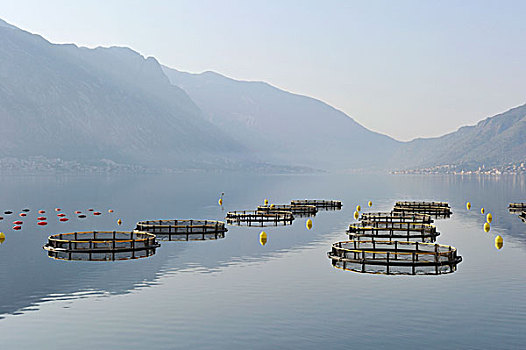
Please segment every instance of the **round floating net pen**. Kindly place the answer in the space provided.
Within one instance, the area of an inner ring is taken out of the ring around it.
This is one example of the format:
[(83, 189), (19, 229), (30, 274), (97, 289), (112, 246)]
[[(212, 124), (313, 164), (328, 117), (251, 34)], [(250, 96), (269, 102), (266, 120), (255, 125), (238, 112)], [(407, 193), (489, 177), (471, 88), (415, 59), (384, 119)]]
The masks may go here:
[(306, 199), (304, 200), (293, 200), (291, 201), (291, 205), (296, 206), (303, 206), (310, 205), (314, 206), (318, 209), (331, 210), (340, 210), (342, 207), (342, 202), (337, 200), (322, 200)]
[(49, 236), (47, 244), (43, 248), (48, 252), (48, 256), (54, 258), (64, 260), (99, 261), (109, 261), (135, 259), (147, 257), (155, 254), (155, 249), (160, 246), (156, 239), (155, 235), (146, 232), (102, 231), (90, 231), (88, 232), (82, 232), (62, 233)]
[(312, 205), (272, 205), (270, 206), (258, 206), (257, 211), (267, 213), (271, 213), (283, 211), (291, 212), (294, 215), (303, 217), (308, 216), (315, 216), (318, 210), (316, 206)]
[(406, 222), (417, 222), (429, 224), (433, 223), (433, 219), (430, 215), (417, 213), (413, 212), (408, 213), (388, 212), (369, 212), (361, 214), (360, 220), (364, 222), (385, 222), (389, 223)]
[(404, 215), (409, 215), (414, 213), (427, 214), (433, 216), (437, 218), (446, 218), (450, 217), (452, 213), (451, 209), (447, 203), (439, 202), (397, 202), (393, 208), (392, 213), (398, 213)]
[(346, 270), (363, 273), (395, 275), (440, 275), (454, 272), (458, 263), (462, 262), (462, 257), (458, 255), (456, 248), (444, 245), (428, 243), (397, 241), (358, 241), (354, 240), (334, 243), (331, 251), (327, 253), (334, 267)]
[(224, 238), (225, 234), (228, 230), (226, 227), (224, 222), (212, 220), (174, 220), (151, 220), (138, 222), (136, 226), (136, 230), (154, 234), (159, 240), (166, 241), (190, 241), (213, 240)]
[(423, 242), (434, 242), (439, 234), (434, 225), (428, 224), (408, 222), (400, 222), (396, 223), (388, 222), (363, 222), (355, 224), (350, 224), (347, 232), (350, 240), (369, 240), (374, 239), (403, 240), (409, 241), (420, 240)]
[(266, 226), (272, 226), (291, 225), (294, 219), (293, 213), (286, 211), (267, 212), (255, 211), (234, 211), (228, 212), (226, 216), (226, 220), (227, 224), (231, 225), (246, 226), (257, 226), (261, 227)]
[(519, 213), (519, 214), (526, 210), (526, 203), (509, 203), (509, 204), (508, 208), (510, 213)]

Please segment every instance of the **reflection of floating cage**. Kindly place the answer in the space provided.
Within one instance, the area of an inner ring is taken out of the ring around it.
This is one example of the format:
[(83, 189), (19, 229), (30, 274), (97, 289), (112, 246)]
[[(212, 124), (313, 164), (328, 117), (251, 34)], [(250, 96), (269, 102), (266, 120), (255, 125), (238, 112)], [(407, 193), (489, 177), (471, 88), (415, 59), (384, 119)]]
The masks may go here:
[(291, 205), (296, 206), (303, 206), (310, 205), (314, 206), (319, 209), (334, 210), (338, 210), (342, 208), (342, 203), (341, 201), (333, 200), (311, 200), (305, 199), (307, 200), (293, 200), (291, 201)]
[(77, 232), (56, 234), (48, 237), (48, 242), (43, 248), (48, 251), (48, 255), (53, 258), (69, 260), (104, 261), (123, 260), (140, 258), (150, 256), (155, 253), (155, 248), (160, 246), (156, 239), (155, 235), (146, 232), (98, 231), (91, 231), (89, 232)]
[(347, 232), (349, 236), (349, 239), (358, 240), (366, 239), (367, 240), (380, 238), (381, 239), (398, 240), (403, 239), (408, 240), (419, 239), (423, 242), (427, 241), (434, 242), (440, 233), (436, 231), (436, 227), (433, 225), (420, 223), (404, 222), (371, 222), (363, 222), (359, 224), (350, 224)]
[(331, 251), (327, 253), (332, 262), (333, 266), (346, 270), (364, 273), (393, 274), (406, 274), (410, 275), (425, 274), (430, 274), (434, 275), (450, 273), (456, 271), (456, 265), (462, 261), (462, 257), (457, 255), (457, 251), (454, 247), (430, 243), (387, 241), (347, 241), (334, 243)]
[(227, 224), (234, 225), (260, 226), (275, 225), (275, 226), (282, 225), (291, 225), (294, 218), (293, 213), (286, 211), (277, 211), (269, 213), (265, 213), (257, 210), (255, 211), (236, 211), (228, 212), (226, 216)]
[(149, 220), (147, 221), (142, 221), (137, 223), (136, 230), (154, 234), (159, 240), (176, 241), (205, 240), (211, 240), (224, 238), (225, 234), (228, 230), (225, 226), (225, 222), (210, 220)]
[(302, 216), (311, 216), (316, 215), (318, 209), (313, 205), (272, 205), (270, 206), (258, 206), (257, 211), (270, 213), (282, 211), (286, 211), (290, 212), (295, 215)]
[(413, 212), (408, 213), (388, 212), (370, 212), (366, 213), (362, 213), (360, 220), (364, 222), (370, 222), (374, 221), (383, 222), (390, 222), (394, 223), (399, 222), (417, 222), (429, 224), (433, 223), (433, 220), (430, 215), (426, 214), (422, 214)]

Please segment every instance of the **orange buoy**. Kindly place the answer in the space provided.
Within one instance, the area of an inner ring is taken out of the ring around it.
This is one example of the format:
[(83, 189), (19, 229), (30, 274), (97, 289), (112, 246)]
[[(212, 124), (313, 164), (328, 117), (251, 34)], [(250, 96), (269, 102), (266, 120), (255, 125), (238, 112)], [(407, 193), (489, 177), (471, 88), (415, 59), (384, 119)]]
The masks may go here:
[(15, 225), (19, 225), (23, 224), (23, 221), (17, 220), (19, 221), (14, 221), (13, 224)]
[(97, 215), (95, 216), (101, 215), (101, 212), (94, 212), (93, 215)]
[(115, 211), (113, 209), (109, 209), (108, 211), (109, 213), (113, 213)]
[(61, 217), (59, 220), (59, 221), (64, 222), (68, 221), (69, 219), (66, 217)]
[(43, 221), (41, 221), (36, 224), (42, 226), (48, 225), (47, 224), (47, 222)]
[(38, 220), (42, 220), (40, 221), (45, 220), (46, 220), (46, 217), (42, 216), (41, 216), (36, 219)]
[(20, 230), (22, 227), (18, 225), (15, 226), (14, 225), (12, 229), (15, 230)]
[(24, 213), (20, 213), (19, 215), (20, 217), (24, 217), (28, 214)]
[(82, 213), (80, 212), (82, 211), (78, 211), (78, 210), (73, 213), (78, 214)]
[(44, 214), (45, 212), (45, 210), (39, 210), (38, 213), (40, 214)]
[(55, 208), (55, 212), (56, 210), (57, 212), (62, 210), (59, 208)]

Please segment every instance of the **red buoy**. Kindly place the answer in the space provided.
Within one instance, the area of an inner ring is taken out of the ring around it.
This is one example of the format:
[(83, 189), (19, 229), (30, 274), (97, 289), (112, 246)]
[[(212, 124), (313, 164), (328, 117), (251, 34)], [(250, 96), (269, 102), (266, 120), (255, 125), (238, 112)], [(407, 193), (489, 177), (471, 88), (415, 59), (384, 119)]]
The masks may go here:
[(57, 212), (62, 210), (59, 208), (55, 208), (55, 212), (56, 210)]
[(69, 220), (69, 219), (65, 217), (61, 217), (59, 220), (62, 222), (65, 222)]
[(73, 213), (78, 214), (82, 213), (80, 212), (82, 211), (76, 211)]
[(57, 214), (58, 217), (63, 217), (67, 214), (61, 213)]
[(47, 225), (47, 222), (43, 221), (41, 221), (37, 223), (38, 225), (43, 226)]
[(23, 221), (21, 221), (17, 220), (19, 221), (14, 221), (13, 224), (15, 225), (19, 225), (23, 224)]
[(97, 216), (102, 214), (100, 213), (102, 212), (94, 212), (93, 215), (97, 215)]
[(45, 212), (45, 210), (39, 210), (38, 213), (40, 214), (44, 214)]
[(88, 211), (95, 211), (93, 210), (95, 209), (92, 208), (88, 209)]
[(20, 217), (24, 217), (28, 214), (24, 213), (20, 213), (19, 215)]
[(20, 230), (22, 227), (18, 225), (17, 226), (13, 226), (13, 230)]
[(109, 213), (113, 213), (115, 211), (113, 209), (109, 209), (108, 211)]
[(46, 217), (41, 216), (36, 219), (38, 220), (46, 220)]

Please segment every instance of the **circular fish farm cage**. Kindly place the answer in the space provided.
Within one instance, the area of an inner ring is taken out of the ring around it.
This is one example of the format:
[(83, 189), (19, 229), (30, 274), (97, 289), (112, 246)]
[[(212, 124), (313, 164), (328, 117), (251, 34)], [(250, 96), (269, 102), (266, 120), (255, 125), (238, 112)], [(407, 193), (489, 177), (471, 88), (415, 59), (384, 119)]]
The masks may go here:
[(269, 206), (258, 206), (257, 211), (268, 213), (284, 211), (290, 212), (295, 215), (301, 217), (312, 216), (316, 215), (318, 209), (313, 205), (273, 205)]
[(342, 202), (337, 200), (312, 200), (307, 199), (303, 200), (292, 200), (291, 203), (292, 206), (306, 206), (310, 205), (314, 206), (318, 209), (331, 210), (340, 210), (342, 207)]
[(510, 213), (519, 214), (526, 210), (526, 203), (510, 203), (508, 207), (508, 209)]
[(327, 253), (334, 267), (346, 270), (362, 273), (396, 275), (437, 275), (451, 273), (456, 271), (457, 264), (462, 261), (462, 257), (457, 254), (456, 248), (440, 244), (397, 241), (355, 241), (334, 242), (331, 251)]
[(228, 212), (226, 216), (226, 220), (227, 224), (231, 225), (244, 226), (257, 226), (261, 227), (266, 226), (280, 226), (291, 225), (294, 219), (293, 213), (287, 211), (263, 212), (257, 210), (255, 211), (234, 211)]
[(414, 240), (419, 239), (423, 242), (434, 242), (439, 234), (434, 225), (428, 224), (408, 222), (395, 223), (383, 222), (371, 222), (365, 223), (364, 222), (357, 224), (350, 224), (347, 232), (350, 240), (373, 240), (378, 239), (401, 240), (411, 241)]
[(452, 213), (448, 203), (444, 202), (427, 202), (405, 201), (397, 201), (392, 211), (404, 214), (415, 213), (428, 214), (434, 216), (438, 218), (441, 217), (445, 218), (449, 217)]
[(389, 222), (393, 223), (406, 222), (412, 222), (430, 224), (434, 222), (431, 216), (427, 214), (414, 213), (414, 212), (409, 213), (387, 212), (369, 212), (367, 213), (362, 213), (360, 219), (363, 222)]
[(193, 241), (214, 240), (224, 238), (225, 234), (228, 230), (226, 227), (224, 222), (212, 220), (174, 220), (151, 220), (138, 222), (136, 226), (136, 230), (150, 233), (155, 235), (160, 241)]
[(62, 233), (49, 236), (47, 244), (43, 248), (48, 252), (48, 256), (56, 259), (65, 260), (94, 261), (109, 261), (134, 259), (147, 257), (155, 254), (155, 249), (160, 246), (156, 239), (155, 235), (146, 232), (100, 231), (90, 231), (88, 232), (82, 232)]

